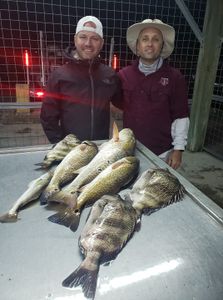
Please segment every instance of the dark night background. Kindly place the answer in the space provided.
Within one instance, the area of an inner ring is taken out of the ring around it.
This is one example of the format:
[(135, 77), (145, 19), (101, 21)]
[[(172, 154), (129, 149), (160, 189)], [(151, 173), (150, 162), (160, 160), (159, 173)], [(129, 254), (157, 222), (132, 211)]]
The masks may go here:
[[(118, 0), (110, 1), (98, 0), (94, 1), (88, 0), (79, 1), (71, 0), (56, 0), (8, 1), (0, 0), (0, 6), (1, 20), (0, 57), (1, 71), (0, 73), (1, 83), (8, 82), (21, 82), (25, 80), (25, 70), (22, 56), (26, 48), (31, 54), (32, 59), (31, 66), (31, 74), (39, 73), (40, 55), (39, 31), (43, 31), (43, 42), (44, 56), (49, 63), (50, 55), (54, 65), (62, 63), (61, 53), (68, 45), (72, 43), (77, 21), (82, 17), (86, 15), (93, 15), (99, 18), (103, 24), (104, 28), (105, 45), (100, 57), (108, 64), (111, 37), (114, 37), (115, 42), (114, 51), (119, 57), (119, 68), (129, 64), (134, 57), (126, 44), (126, 29), (134, 23), (147, 18), (157, 18), (174, 26), (176, 31), (176, 38), (175, 49), (170, 59), (172, 64), (179, 68), (185, 75), (189, 84), (189, 92), (192, 93), (194, 76), (196, 67), (200, 44), (194, 34), (174, 0), (128, 0)], [(206, 0), (193, 1), (184, 1), (202, 32), (204, 17), (205, 12)]]
[[(175, 1), (174, 0), (71, 0), (0, 0), (0, 102), (16, 102), (16, 84), (28, 83), (27, 76), (30, 80), (29, 88), (34, 90), (45, 83), (51, 71), (64, 62), (62, 52), (68, 45), (73, 44), (73, 38), (78, 20), (82, 17), (88, 15), (93, 15), (99, 18), (103, 24), (105, 43), (101, 56), (103, 61), (108, 65), (111, 39), (113, 36), (115, 41), (114, 52), (119, 60), (118, 69), (130, 63), (135, 58), (126, 44), (126, 30), (130, 25), (148, 18), (157, 18), (173, 26), (176, 31), (175, 49), (168, 60), (184, 74), (188, 84), (189, 103), (192, 98), (199, 52), (200, 44)], [(223, 88), (222, 77), (223, 47), (220, 56), (214, 90), (215, 99), (212, 99), (209, 126), (207, 138), (212, 146), (212, 140), (222, 141), (222, 103)], [(207, 0), (183, 0), (185, 4), (202, 33), (203, 27)], [(31, 60), (29, 68), (29, 77), (23, 58), (25, 49), (30, 54)], [(43, 35), (42, 57), (40, 43), (40, 31)], [(41, 70), (41, 56), (43, 65)], [(46, 80), (42, 80), (44, 74)]]

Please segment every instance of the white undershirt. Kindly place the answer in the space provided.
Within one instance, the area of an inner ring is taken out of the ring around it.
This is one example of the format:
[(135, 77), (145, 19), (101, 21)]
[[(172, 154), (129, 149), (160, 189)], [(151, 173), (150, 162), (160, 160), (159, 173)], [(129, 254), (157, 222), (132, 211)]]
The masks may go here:
[[(189, 119), (188, 117), (186, 118), (177, 119), (172, 123), (171, 128), (171, 134), (173, 141), (172, 143), (174, 151), (175, 150), (185, 150), (185, 147), (187, 143), (187, 139), (189, 126)], [(160, 158), (164, 160), (166, 160), (169, 154), (172, 150), (172, 149), (169, 150), (159, 155)]]

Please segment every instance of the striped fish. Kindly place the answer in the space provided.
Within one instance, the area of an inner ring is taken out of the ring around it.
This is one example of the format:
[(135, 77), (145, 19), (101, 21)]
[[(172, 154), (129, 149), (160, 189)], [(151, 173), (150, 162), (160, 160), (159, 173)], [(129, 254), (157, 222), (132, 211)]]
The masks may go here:
[(62, 284), (65, 287), (72, 288), (80, 285), (86, 298), (94, 299), (96, 291), (97, 281), (100, 264), (102, 264), (111, 260), (115, 259), (118, 254), (126, 244), (138, 226), (137, 220), (137, 213), (132, 207), (131, 202), (122, 200), (120, 196), (116, 195), (104, 195), (93, 205), (84, 228), (79, 239), (79, 246), (85, 258), (77, 269), (64, 280)]
[(43, 162), (35, 164), (36, 165), (41, 167), (37, 169), (46, 169), (50, 167), (51, 167), (52, 164), (57, 163), (63, 160), (64, 157), (75, 147), (81, 143), (81, 141), (73, 134), (69, 134), (62, 140), (56, 144), (54, 146), (51, 150), (49, 150), (45, 157), (44, 156)]
[(176, 176), (171, 173), (168, 169), (156, 168), (158, 169), (149, 169), (143, 172), (141, 176), (137, 179), (129, 193), (125, 197), (133, 201), (133, 206), (139, 214), (143, 213), (148, 215), (158, 210), (175, 202), (182, 200), (186, 191), (184, 187), (180, 182)]

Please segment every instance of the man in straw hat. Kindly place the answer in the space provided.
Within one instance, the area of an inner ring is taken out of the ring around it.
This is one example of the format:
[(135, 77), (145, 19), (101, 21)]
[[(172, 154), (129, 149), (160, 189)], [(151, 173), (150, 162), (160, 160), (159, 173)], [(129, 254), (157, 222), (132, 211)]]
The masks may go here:
[(67, 63), (57, 68), (50, 76), (47, 85), (46, 92), (46, 96), (43, 102), (40, 116), (42, 125), (48, 139), (52, 143), (57, 143), (67, 135), (71, 133), (75, 134), (79, 139), (101, 140), (109, 138), (110, 114), (110, 101), (113, 102), (118, 98), (117, 94), (121, 93), (121, 85), (120, 80), (113, 69), (101, 63), (99, 54), (104, 44), (102, 23), (95, 16), (85, 16), (78, 21), (74, 38), (74, 43), (75, 47), (71, 46), (64, 53)]
[(127, 43), (133, 53), (137, 55), (138, 59), (131, 65), (120, 70), (119, 74), (122, 81), (123, 91), (123, 99), (119, 106), (123, 111), (123, 126), (131, 128), (134, 132), (137, 139), (157, 155), (163, 159), (172, 167), (176, 169), (180, 166), (182, 159), (182, 152), (185, 148), (187, 140), (188, 126), (189, 128), (187, 88), (184, 77), (178, 70), (168, 65), (164, 60), (171, 55), (174, 48), (175, 31), (173, 27), (157, 19), (147, 19), (129, 27), (127, 31)]

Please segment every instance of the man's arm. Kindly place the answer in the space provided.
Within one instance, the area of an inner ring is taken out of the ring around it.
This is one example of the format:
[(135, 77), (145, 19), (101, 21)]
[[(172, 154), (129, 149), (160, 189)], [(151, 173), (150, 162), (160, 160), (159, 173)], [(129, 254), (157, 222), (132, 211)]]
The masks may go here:
[(173, 141), (172, 143), (174, 147), (170, 154), (169, 154), (167, 162), (173, 169), (177, 169), (181, 165), (182, 159), (182, 154), (185, 149), (187, 142), (188, 133), (189, 125), (189, 118), (182, 118), (180, 119), (176, 119), (172, 124), (171, 129), (171, 133)]
[(60, 115), (61, 113), (59, 97), (59, 92), (57, 88), (57, 83), (52, 73), (51, 79), (50, 77), (49, 79), (46, 90), (46, 95), (43, 101), (41, 109), (40, 118), (41, 123), (44, 131), (50, 143), (57, 143), (63, 138), (60, 125)]

